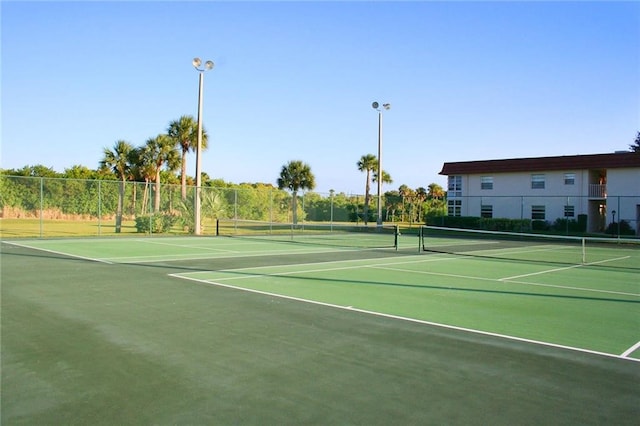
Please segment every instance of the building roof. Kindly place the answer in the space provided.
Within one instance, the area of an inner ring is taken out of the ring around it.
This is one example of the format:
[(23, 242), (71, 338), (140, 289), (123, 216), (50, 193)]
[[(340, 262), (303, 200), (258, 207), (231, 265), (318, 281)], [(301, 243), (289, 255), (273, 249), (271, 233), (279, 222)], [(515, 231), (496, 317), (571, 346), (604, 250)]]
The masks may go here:
[(640, 152), (622, 152), (620, 153), (543, 157), (490, 160), (480, 161), (452, 162), (444, 163), (439, 175), (477, 174), (482, 173), (536, 172), (543, 171), (597, 169), (626, 168), (640, 168)]

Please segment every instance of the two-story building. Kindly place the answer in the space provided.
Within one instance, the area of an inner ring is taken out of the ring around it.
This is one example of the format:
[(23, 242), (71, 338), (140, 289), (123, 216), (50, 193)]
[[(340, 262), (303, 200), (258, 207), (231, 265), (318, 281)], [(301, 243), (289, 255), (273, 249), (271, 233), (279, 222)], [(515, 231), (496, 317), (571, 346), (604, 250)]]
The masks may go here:
[(606, 154), (582, 155), (458, 162), (445, 162), (440, 174), (448, 176), (448, 214), (452, 216), (475, 216), (501, 218), (543, 220), (553, 223), (557, 218), (577, 219), (579, 215), (587, 215), (587, 231), (592, 232), (603, 231), (609, 223), (624, 220), (640, 235), (640, 153), (626, 152)]

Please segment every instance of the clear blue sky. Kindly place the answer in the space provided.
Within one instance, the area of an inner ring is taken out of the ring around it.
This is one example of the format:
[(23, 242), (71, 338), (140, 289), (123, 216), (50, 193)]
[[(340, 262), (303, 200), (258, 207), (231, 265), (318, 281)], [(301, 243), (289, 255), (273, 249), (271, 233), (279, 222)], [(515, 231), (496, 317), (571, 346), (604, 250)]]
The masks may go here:
[[(363, 154), (377, 154), (377, 114), (371, 107), (372, 100), (393, 104), (383, 119), (383, 167), (395, 180), (384, 191), (405, 184), (414, 189), (434, 182), (445, 186), (445, 178), (438, 174), (444, 162), (505, 158), (602, 153), (628, 149), (640, 127), (640, 2), (55, 2), (1, 2), (2, 60), (2, 140), (0, 168), (13, 168), (41, 164), (60, 172), (77, 164), (97, 169), (104, 148), (123, 138), (138, 147), (165, 130), (169, 122), (185, 114), (197, 115), (198, 75), (190, 63), (195, 56), (216, 61), (216, 67), (205, 75), (204, 123), (210, 135), (210, 149), (203, 154), (203, 172), (230, 182), (275, 182), (283, 165), (292, 159), (309, 162), (320, 192), (364, 193), (365, 176), (355, 165)], [(195, 175), (195, 155), (189, 155), (189, 175)]]

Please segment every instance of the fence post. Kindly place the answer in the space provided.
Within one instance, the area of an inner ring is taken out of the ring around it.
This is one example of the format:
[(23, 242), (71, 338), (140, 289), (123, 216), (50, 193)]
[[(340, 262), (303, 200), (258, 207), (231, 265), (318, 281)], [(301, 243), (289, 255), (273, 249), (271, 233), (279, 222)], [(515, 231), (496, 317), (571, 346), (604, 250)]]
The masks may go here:
[(619, 239), (620, 237), (620, 224), (622, 217), (622, 212), (620, 208), (620, 196), (617, 196), (617, 204), (618, 208), (619, 216), (617, 224), (617, 235)]
[(238, 219), (237, 215), (238, 205), (238, 188), (234, 189), (234, 219)]
[(44, 197), (44, 178), (40, 176), (40, 238), (44, 237), (43, 236), (43, 228), (44, 224), (43, 219)]
[(100, 237), (101, 233), (101, 182), (102, 181), (98, 180), (98, 203), (97, 207), (98, 221), (98, 234)]
[(334, 194), (334, 190), (332, 189), (330, 189), (330, 219), (331, 233), (333, 230), (333, 217), (334, 213), (333, 206), (334, 198), (333, 200)]

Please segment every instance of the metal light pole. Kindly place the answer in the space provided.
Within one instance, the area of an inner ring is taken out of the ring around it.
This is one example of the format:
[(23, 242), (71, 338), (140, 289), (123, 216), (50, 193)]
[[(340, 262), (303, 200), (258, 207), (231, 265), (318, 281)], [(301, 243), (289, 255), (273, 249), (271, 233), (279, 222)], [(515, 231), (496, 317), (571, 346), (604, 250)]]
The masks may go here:
[[(373, 102), (372, 105), (373, 108), (378, 111), (378, 151), (377, 192), (377, 226), (382, 226), (382, 190), (381, 192), (382, 184), (382, 111), (378, 102)], [(382, 105), (385, 110), (389, 110), (391, 106), (388, 102)]]
[(204, 63), (204, 68), (199, 68), (202, 64), (201, 59), (197, 57), (193, 59), (192, 63), (194, 67), (199, 73), (198, 111), (197, 124), (197, 138), (196, 161), (196, 191), (194, 211), (195, 215), (194, 220), (194, 231), (195, 235), (201, 235), (201, 182), (201, 157), (203, 130), (202, 121), (203, 99), (203, 90), (204, 72), (210, 70), (214, 67), (214, 62), (209, 60)]

